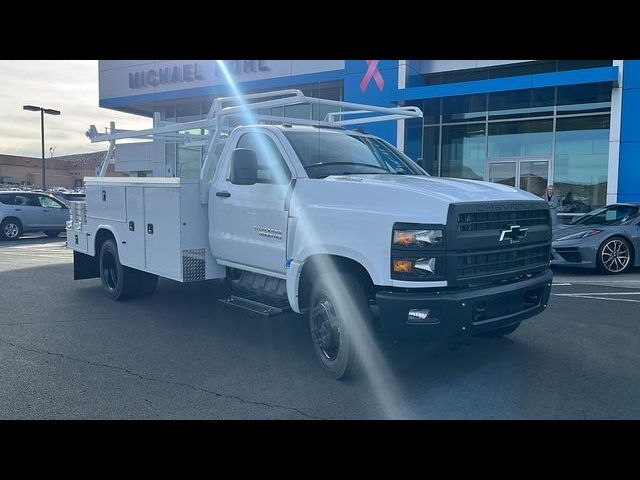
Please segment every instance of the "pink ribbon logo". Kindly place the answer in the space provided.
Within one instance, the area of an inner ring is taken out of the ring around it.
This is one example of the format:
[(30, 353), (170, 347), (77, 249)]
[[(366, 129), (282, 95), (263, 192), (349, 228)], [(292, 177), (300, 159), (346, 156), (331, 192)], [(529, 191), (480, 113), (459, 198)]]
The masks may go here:
[(368, 66), (368, 68), (361, 82), (360, 87), (362, 92), (364, 93), (368, 86), (372, 78), (373, 78), (380, 91), (382, 91), (384, 84), (384, 80), (382, 76), (377, 67), (380, 60), (365, 60)]

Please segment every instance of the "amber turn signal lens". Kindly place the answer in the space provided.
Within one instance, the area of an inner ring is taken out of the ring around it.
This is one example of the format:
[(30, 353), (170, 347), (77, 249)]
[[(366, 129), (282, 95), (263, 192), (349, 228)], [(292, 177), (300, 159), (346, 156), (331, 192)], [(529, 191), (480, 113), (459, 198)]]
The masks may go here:
[(414, 233), (412, 232), (401, 231), (395, 230), (394, 233), (393, 243), (400, 245), (411, 245), (416, 243), (416, 238)]
[(412, 273), (414, 270), (414, 261), (410, 260), (393, 260), (393, 266), (394, 272), (405, 273)]

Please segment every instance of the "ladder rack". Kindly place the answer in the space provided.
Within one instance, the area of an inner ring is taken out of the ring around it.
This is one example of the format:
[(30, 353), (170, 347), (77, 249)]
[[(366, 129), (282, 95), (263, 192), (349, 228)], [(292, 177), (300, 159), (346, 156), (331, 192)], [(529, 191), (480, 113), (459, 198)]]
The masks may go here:
[[(119, 130), (115, 128), (115, 122), (111, 122), (109, 132), (100, 134), (92, 124), (86, 134), (92, 143), (109, 142), (109, 147), (101, 166), (98, 177), (106, 176), (108, 164), (114, 153), (116, 140), (125, 139), (133, 139), (182, 140), (187, 146), (206, 145), (207, 147), (200, 175), (200, 194), (202, 203), (207, 203), (207, 188), (210, 170), (217, 161), (215, 147), (226, 141), (226, 137), (233, 128), (224, 123), (232, 117), (244, 117), (244, 124), (256, 124), (261, 121), (330, 127), (343, 127), (352, 125), (403, 119), (422, 118), (422, 111), (415, 106), (387, 107), (361, 104), (306, 96), (298, 88), (234, 96), (220, 97), (215, 99), (206, 117), (201, 120), (177, 123), (160, 122), (159, 115), (154, 115), (154, 128), (138, 130)], [(304, 119), (264, 114), (256, 111), (271, 108), (305, 104), (337, 107), (338, 111), (329, 113), (321, 120)], [(205, 129), (210, 132), (204, 135), (185, 133), (184, 130)], [(344, 118), (358, 114), (358, 118)]]

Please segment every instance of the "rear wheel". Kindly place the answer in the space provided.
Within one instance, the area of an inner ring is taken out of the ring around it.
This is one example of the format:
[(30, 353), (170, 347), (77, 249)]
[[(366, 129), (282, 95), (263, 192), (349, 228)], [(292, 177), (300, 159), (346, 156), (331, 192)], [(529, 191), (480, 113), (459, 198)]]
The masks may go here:
[(359, 374), (371, 357), (371, 315), (367, 299), (362, 285), (351, 274), (332, 272), (318, 278), (312, 288), (309, 316), (311, 335), (316, 355), (322, 367), (337, 379), (345, 379)]
[(99, 261), (100, 275), (103, 288), (106, 294), (114, 301), (119, 301), (131, 298), (137, 294), (138, 290), (138, 277), (135, 270), (125, 266), (120, 263), (116, 244), (114, 240), (108, 239), (102, 244)]
[(7, 240), (15, 240), (19, 238), (23, 233), (22, 226), (18, 220), (11, 218), (3, 220), (0, 224), (0, 239)]
[(621, 237), (613, 237), (606, 240), (600, 247), (597, 254), (597, 267), (602, 273), (609, 274), (618, 274), (626, 271), (632, 266), (632, 250), (628, 241)]

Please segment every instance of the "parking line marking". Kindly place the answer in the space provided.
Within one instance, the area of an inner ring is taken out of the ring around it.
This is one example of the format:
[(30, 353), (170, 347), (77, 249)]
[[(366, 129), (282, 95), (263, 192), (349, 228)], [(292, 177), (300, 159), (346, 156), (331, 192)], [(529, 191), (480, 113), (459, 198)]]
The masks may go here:
[(629, 299), (623, 298), (618, 298), (604, 297), (594, 296), (586, 294), (578, 295), (572, 295), (552, 294), (558, 296), (568, 296), (572, 298), (587, 299), (596, 299), (614, 301), (625, 302), (640, 303), (640, 300)]
[(570, 283), (552, 283), (553, 286), (569, 286), (573, 284)]
[(592, 292), (586, 292), (582, 293), (571, 293), (555, 294), (553, 295), (562, 296), (572, 296), (593, 295), (640, 295), (640, 292), (600, 292), (596, 293)]

